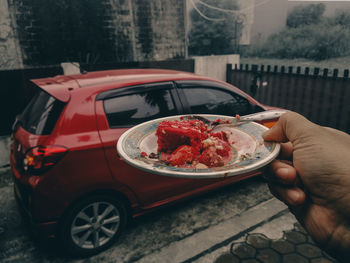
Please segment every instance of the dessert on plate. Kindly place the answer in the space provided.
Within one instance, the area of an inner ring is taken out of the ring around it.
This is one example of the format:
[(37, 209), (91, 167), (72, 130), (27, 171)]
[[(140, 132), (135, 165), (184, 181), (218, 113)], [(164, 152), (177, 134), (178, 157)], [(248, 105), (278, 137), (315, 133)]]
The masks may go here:
[(213, 132), (202, 120), (175, 120), (171, 121), (162, 121), (158, 126), (156, 132), (158, 147), (159, 159), (167, 163), (172, 166), (202, 169), (223, 166), (231, 160), (234, 154), (231, 145), (228, 141), (228, 136), (227, 132)]

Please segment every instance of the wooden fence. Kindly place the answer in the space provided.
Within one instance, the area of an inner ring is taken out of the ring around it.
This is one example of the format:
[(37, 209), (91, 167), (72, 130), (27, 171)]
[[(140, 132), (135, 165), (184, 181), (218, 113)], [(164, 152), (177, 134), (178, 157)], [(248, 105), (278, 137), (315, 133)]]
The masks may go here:
[(294, 68), (290, 67), (267, 66), (247, 65), (236, 65), (233, 69), (231, 64), (227, 64), (227, 81), (251, 95), (263, 104), (284, 108), (300, 113), (312, 121), (324, 126), (332, 127), (350, 133), (350, 81), (348, 69), (340, 73), (336, 69), (332, 71), (325, 69), (314, 68), (311, 73), (310, 68), (301, 69), (301, 67)]

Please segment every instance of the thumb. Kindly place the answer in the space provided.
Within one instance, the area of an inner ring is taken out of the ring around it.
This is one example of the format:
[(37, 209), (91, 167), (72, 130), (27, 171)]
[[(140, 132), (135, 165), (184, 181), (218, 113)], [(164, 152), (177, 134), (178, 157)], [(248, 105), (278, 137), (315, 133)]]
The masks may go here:
[(305, 132), (309, 129), (306, 129), (314, 124), (301, 115), (297, 113), (289, 111), (281, 116), (277, 123), (269, 130), (264, 133), (263, 136), (264, 140), (268, 141), (285, 142), (291, 141), (292, 142), (301, 136), (305, 135)]

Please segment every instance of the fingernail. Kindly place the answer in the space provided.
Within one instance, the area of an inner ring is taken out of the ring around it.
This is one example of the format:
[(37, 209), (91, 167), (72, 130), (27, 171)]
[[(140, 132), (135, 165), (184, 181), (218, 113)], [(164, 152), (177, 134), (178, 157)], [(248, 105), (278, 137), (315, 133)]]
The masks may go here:
[(279, 168), (276, 172), (281, 179), (287, 179), (289, 175), (289, 169), (287, 168)]
[(294, 190), (290, 190), (288, 195), (289, 195), (290, 200), (294, 203), (299, 203), (299, 201), (301, 197), (301, 193), (298, 191)]

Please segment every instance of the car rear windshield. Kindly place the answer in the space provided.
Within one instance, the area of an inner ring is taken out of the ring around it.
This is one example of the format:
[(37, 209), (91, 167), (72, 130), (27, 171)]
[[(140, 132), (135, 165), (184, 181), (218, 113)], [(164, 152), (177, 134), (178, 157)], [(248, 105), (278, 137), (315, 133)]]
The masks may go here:
[(65, 104), (62, 102), (56, 99), (47, 93), (41, 90), (34, 96), (25, 109), (20, 117), (20, 123), (23, 128), (27, 131), (33, 134), (40, 135), (47, 135), (51, 133), (60, 115)]

